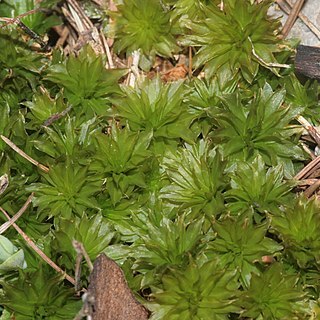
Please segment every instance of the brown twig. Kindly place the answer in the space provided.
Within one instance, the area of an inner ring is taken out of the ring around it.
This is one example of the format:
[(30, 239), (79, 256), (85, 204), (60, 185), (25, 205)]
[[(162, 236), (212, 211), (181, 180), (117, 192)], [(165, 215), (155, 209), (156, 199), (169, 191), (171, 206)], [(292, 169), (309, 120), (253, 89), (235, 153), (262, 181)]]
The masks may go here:
[(85, 249), (82, 243), (76, 240), (73, 240), (72, 244), (77, 253), (83, 255), (86, 261), (90, 271), (91, 273), (93, 269), (93, 265), (88, 254)]
[(55, 45), (55, 48), (59, 48), (63, 46), (70, 34), (69, 28), (65, 26), (54, 26), (53, 28), (55, 31), (59, 36), (59, 38)]
[(93, 269), (93, 265), (88, 254), (85, 249), (82, 243), (76, 240), (74, 240), (73, 239), (72, 244), (74, 248), (77, 253), (75, 268), (75, 290), (77, 293), (80, 289), (81, 268), (82, 257), (83, 258), (84, 257), (88, 265), (90, 271), (91, 273)]
[(299, 123), (306, 129), (311, 137), (312, 137), (319, 147), (320, 147), (320, 133), (318, 129), (307, 121), (303, 116), (299, 116), (296, 118)]
[(291, 11), (290, 12), (281, 32), (283, 38), (286, 38), (288, 34), (293, 26), (305, 1), (306, 0), (296, 0), (296, 1), (293, 6)]
[(79, 33), (90, 30), (94, 27), (93, 23), (91, 21), (84, 12), (77, 1), (73, 0), (66, 0), (67, 4), (67, 5), (72, 16), (77, 27), (77, 30)]
[(1, 234), (6, 231), (9, 227), (15, 223), (25, 211), (29, 205), (32, 200), (34, 193), (31, 193), (31, 194), (26, 201), (19, 211), (10, 219), (6, 222), (0, 226), (0, 234)]
[(2, 135), (0, 135), (1, 139), (15, 151), (21, 156), (36, 166), (43, 171), (47, 173), (49, 172), (49, 168), (41, 164), (37, 161), (32, 158), (23, 151), (18, 147), (10, 140), (6, 137)]
[(304, 195), (309, 198), (320, 186), (320, 179), (319, 179), (311, 185), (304, 191)]
[(192, 47), (189, 47), (189, 62), (188, 75), (190, 79), (192, 76)]
[[(310, 20), (310, 19), (301, 12), (300, 11), (298, 16), (305, 25), (309, 28), (311, 32), (313, 32), (318, 39), (320, 40), (320, 31)], [(293, 6), (291, 0), (276, 0), (276, 1), (278, 5), (281, 9), (283, 11), (287, 14), (289, 15), (290, 11), (290, 10)]]
[(319, 168), (320, 168), (320, 156), (319, 156), (313, 160), (304, 167), (294, 178), (295, 180), (299, 180), (304, 179), (309, 177), (312, 173), (313, 172)]
[(72, 107), (70, 104), (66, 109), (59, 113), (56, 113), (50, 116), (43, 124), (44, 127), (48, 127), (54, 122), (58, 120), (68, 114), (68, 113), (72, 108)]
[[(34, 242), (25, 234), (21, 228), (14, 223), (12, 225), (15, 229), (23, 238), (30, 247), (47, 263), (55, 270), (60, 273), (64, 275), (65, 279), (69, 281), (71, 284), (75, 285), (75, 280), (64, 271), (58, 266), (48, 257), (45, 254), (42, 250), (38, 248)], [(10, 217), (5, 210), (1, 207), (0, 208), (0, 209), (9, 221)]]
[(66, 0), (65, 4), (62, 7), (62, 11), (66, 19), (71, 25), (73, 29), (77, 34), (76, 38), (76, 43), (72, 44), (68, 41), (71, 47), (72, 51), (79, 51), (85, 44), (89, 43), (93, 50), (98, 54), (104, 53), (104, 50), (101, 38), (97, 29), (89, 18), (85, 13), (79, 1), (71, 0)]
[(77, 253), (75, 265), (75, 292), (78, 292), (80, 290), (81, 286), (81, 265), (82, 259), (83, 257), (81, 253)]
[(296, 185), (300, 187), (305, 186), (309, 186), (313, 184), (319, 180), (314, 178), (310, 178), (308, 179), (299, 180)]
[(302, 142), (300, 143), (304, 151), (310, 156), (312, 160), (316, 158), (316, 157), (315, 153), (311, 150), (310, 149), (307, 145)]
[(20, 19), (31, 14), (33, 14), (41, 10), (40, 8), (36, 8), (36, 9), (31, 10), (24, 13), (15, 17), (16, 18), (11, 18), (1, 17), (0, 20), (5, 22), (0, 28), (3, 28), (10, 24), (12, 24), (16, 22)]

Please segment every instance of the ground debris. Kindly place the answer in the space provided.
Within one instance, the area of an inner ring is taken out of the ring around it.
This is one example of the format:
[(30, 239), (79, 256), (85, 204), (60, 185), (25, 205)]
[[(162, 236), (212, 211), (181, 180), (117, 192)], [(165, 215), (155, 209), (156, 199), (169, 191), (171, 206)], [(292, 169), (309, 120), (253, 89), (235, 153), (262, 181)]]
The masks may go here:
[(94, 263), (94, 268), (90, 276), (90, 284), (88, 288), (88, 295), (92, 304), (91, 316), (93, 320), (143, 320), (148, 319), (149, 312), (137, 301), (129, 288), (122, 270), (114, 261), (103, 254), (100, 254)]

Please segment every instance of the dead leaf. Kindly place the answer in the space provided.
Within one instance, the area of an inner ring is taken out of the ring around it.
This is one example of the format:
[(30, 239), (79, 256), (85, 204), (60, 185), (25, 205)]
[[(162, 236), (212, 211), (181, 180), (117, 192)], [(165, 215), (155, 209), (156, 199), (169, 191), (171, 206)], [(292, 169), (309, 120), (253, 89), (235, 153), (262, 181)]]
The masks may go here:
[(173, 68), (163, 73), (162, 74), (161, 79), (165, 82), (177, 81), (177, 80), (185, 78), (188, 71), (187, 67), (183, 64), (178, 64)]

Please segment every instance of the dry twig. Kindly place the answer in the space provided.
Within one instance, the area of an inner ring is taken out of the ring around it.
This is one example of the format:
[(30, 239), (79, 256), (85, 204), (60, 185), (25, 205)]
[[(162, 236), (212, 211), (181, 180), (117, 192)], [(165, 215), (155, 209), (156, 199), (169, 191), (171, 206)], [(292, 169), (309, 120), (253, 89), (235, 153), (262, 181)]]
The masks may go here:
[(304, 191), (304, 195), (307, 197), (313, 196), (312, 195), (320, 186), (320, 179), (316, 179), (318, 180), (311, 185)]
[[(298, 16), (301, 20), (318, 38), (320, 41), (320, 31), (310, 20), (310, 19), (301, 12), (300, 11)], [(276, 0), (276, 1), (278, 5), (281, 9), (283, 11), (287, 14), (289, 15), (290, 11), (290, 10), (293, 6), (291, 0)]]
[(91, 273), (93, 269), (93, 265), (88, 254), (85, 249), (82, 243), (76, 240), (73, 240), (72, 243), (74, 248), (77, 253), (75, 269), (75, 290), (76, 292), (80, 290), (80, 284), (81, 270), (81, 266), (82, 258), (84, 257), (86, 261), (90, 271)]
[(0, 226), (0, 234), (1, 234), (6, 231), (9, 227), (15, 223), (25, 211), (31, 202), (34, 195), (34, 193), (31, 193), (31, 194), (26, 201), (19, 211), (10, 219), (6, 222)]
[[(75, 280), (64, 271), (58, 266), (48, 257), (46, 255), (42, 250), (38, 248), (34, 242), (27, 236), (21, 228), (14, 223), (12, 225), (15, 229), (23, 238), (30, 247), (47, 263), (54, 269), (58, 272), (64, 275), (65, 279), (69, 281), (71, 284), (75, 285)], [(5, 210), (1, 207), (0, 208), (0, 209), (9, 221), (11, 220), (10, 217)]]
[(188, 75), (191, 80), (192, 74), (193, 73), (192, 70), (193, 65), (192, 58), (192, 47), (189, 47), (189, 60)]
[(295, 180), (299, 180), (308, 178), (314, 171), (320, 168), (320, 156), (319, 156), (313, 160), (304, 167), (294, 178)]
[(307, 121), (303, 116), (299, 116), (298, 115), (297, 120), (308, 132), (311, 137), (312, 137), (319, 147), (320, 147), (320, 133), (318, 129)]
[(15, 151), (21, 156), (36, 166), (43, 171), (47, 173), (49, 172), (49, 168), (41, 164), (37, 161), (32, 158), (23, 151), (18, 147), (9, 139), (6, 137), (2, 135), (0, 135), (1, 139)]
[(306, 0), (296, 0), (285, 23), (281, 32), (283, 38), (286, 38), (288, 34), (293, 26), (305, 1)]

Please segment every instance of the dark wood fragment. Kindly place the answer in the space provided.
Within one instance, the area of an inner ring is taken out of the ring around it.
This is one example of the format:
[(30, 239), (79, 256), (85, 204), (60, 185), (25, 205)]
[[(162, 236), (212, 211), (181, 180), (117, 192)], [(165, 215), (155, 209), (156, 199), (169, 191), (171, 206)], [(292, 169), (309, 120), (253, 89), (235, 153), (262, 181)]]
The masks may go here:
[(94, 262), (94, 268), (90, 276), (90, 284), (88, 288), (88, 294), (92, 300), (92, 320), (144, 320), (148, 319), (149, 313), (135, 298), (128, 286), (123, 272), (119, 266), (114, 261), (102, 253)]
[(297, 48), (297, 52), (295, 60), (295, 69), (297, 73), (297, 74), (305, 76), (309, 78), (316, 79), (320, 80), (320, 48), (316, 47), (300, 45)]

